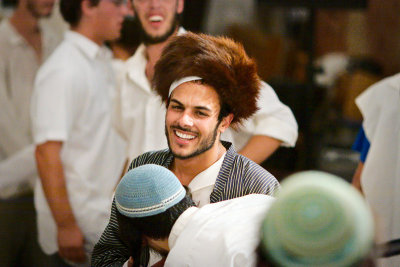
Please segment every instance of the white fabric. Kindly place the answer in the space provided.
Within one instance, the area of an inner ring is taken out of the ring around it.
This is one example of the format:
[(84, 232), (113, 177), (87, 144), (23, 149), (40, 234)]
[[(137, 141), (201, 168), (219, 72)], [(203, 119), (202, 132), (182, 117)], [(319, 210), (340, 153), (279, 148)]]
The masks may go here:
[[(236, 149), (239, 150), (244, 147), (250, 138), (254, 135), (262, 135), (271, 137), (283, 141), (282, 146), (293, 147), (297, 141), (298, 133), (298, 128), (297, 123), (293, 114), (289, 107), (280, 102), (278, 97), (272, 87), (263, 81), (261, 81), (261, 87), (260, 96), (258, 100), (258, 105), (260, 109), (249, 119), (245, 121), (239, 131), (235, 131), (230, 128), (222, 135), (222, 140), (232, 141), (234, 144)], [(231, 134), (231, 138), (228, 138), (229, 134)]]
[[(157, 93), (153, 90), (145, 74), (145, 69), (147, 62), (145, 51), (145, 47), (142, 43), (138, 48), (134, 55), (126, 62), (126, 71), (117, 93), (116, 112), (116, 125), (120, 132), (128, 142), (128, 149), (127, 153), (130, 160), (148, 151), (163, 149), (168, 147), (166, 138), (164, 133), (165, 111), (165, 107)], [(231, 129), (224, 132), (222, 136), (222, 140), (232, 141), (238, 150), (244, 146), (252, 135), (258, 134), (273, 137), (283, 141), (283, 145), (288, 146), (294, 146), (297, 139), (297, 123), (290, 109), (280, 102), (274, 91), (270, 86), (263, 82), (259, 103), (260, 110), (250, 119), (245, 122), (244, 127), (237, 132)], [(185, 33), (184, 29), (180, 28), (178, 34)]]
[[(200, 173), (189, 183), (188, 187), (191, 194), (192, 199), (195, 203), (197, 207), (201, 207), (205, 205), (210, 203), (210, 196), (214, 188), (215, 183), (219, 172), (226, 154), (225, 152), (217, 161), (208, 168)], [(156, 263), (162, 259), (158, 253), (154, 253), (151, 249), (150, 254), (149, 267)], [(126, 261), (124, 267), (128, 266)]]
[(184, 212), (178, 219), (173, 227), (168, 240), (170, 248), (170, 251), (164, 266), (172, 266), (176, 267), (183, 266), (199, 267), (208, 266), (240, 267), (251, 266), (255, 266), (256, 262), (256, 249), (259, 242), (259, 233), (261, 223), (268, 209), (275, 200), (272, 196), (254, 194), (234, 199), (206, 205), (201, 208), (191, 208)]
[[(40, 144), (50, 140), (63, 142), (61, 156), (69, 200), (74, 214), (85, 238), (85, 248), (89, 254), (105, 227), (109, 219), (113, 191), (121, 173), (123, 165), (125, 144), (111, 126), (112, 101), (111, 96), (115, 87), (114, 78), (110, 63), (111, 55), (108, 50), (99, 46), (85, 37), (75, 32), (67, 32), (63, 42), (39, 70), (35, 84), (32, 106), (33, 135), (35, 144)], [(48, 254), (57, 252), (56, 228), (39, 179), (35, 189), (35, 205), (38, 214), (39, 240), (43, 250)]]
[(203, 79), (197, 76), (187, 76), (189, 77), (184, 77), (173, 82), (171, 85), (169, 89), (169, 93), (168, 95), (170, 96), (173, 90), (177, 88), (180, 85), (184, 83), (192, 81), (200, 80)]
[(32, 146), (32, 145), (30, 113), (29, 109), (35, 75), (40, 65), (49, 55), (60, 41), (48, 28), (45, 24), (41, 23), (42, 41), (42, 59), (39, 59), (35, 51), (17, 31), (10, 22), (9, 19), (4, 19), (0, 24), (0, 133), (0, 198), (6, 198), (18, 195), (28, 190), (32, 190), (32, 185), (37, 173)]
[(205, 205), (210, 203), (210, 196), (214, 188), (215, 183), (225, 157), (226, 153), (212, 165), (205, 170), (200, 173), (189, 183), (188, 187), (192, 196), (193, 201), (196, 203), (196, 206), (201, 207)]
[[(363, 116), (363, 127), (367, 137), (371, 145), (364, 166), (361, 177), (361, 181), (363, 190), (367, 199), (377, 216), (378, 230), (378, 241), (384, 242), (390, 240), (400, 238), (400, 132), (400, 73), (374, 85), (361, 94), (356, 100), (356, 102)], [(382, 261), (378, 266), (400, 266), (400, 256), (396, 256)]]
[(35, 181), (38, 177), (35, 159), (34, 156), (34, 150), (35, 148), (33, 144), (31, 144), (23, 149), (4, 160), (0, 162), (0, 199), (5, 199), (16, 196), (21, 193), (25, 192), (27, 190), (32, 191)]

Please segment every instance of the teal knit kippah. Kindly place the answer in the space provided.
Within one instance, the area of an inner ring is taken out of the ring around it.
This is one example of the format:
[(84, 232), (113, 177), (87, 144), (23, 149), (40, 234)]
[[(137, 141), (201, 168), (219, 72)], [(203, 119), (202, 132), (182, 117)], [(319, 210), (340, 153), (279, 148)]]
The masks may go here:
[(348, 183), (342, 179), (333, 175), (317, 171), (307, 171), (295, 174), (285, 179), (282, 184), (282, 188), (275, 202), (268, 212), (262, 226), (261, 235), (261, 244), (268, 258), (272, 260), (277, 266), (296, 266), (301, 267), (322, 266), (350, 266), (365, 257), (372, 247), (374, 229), (372, 215), (361, 194)]
[(158, 165), (148, 164), (133, 169), (127, 172), (121, 180), (117, 187), (115, 194), (115, 198), (116, 206), (119, 212), (124, 215), (131, 218), (138, 217), (145, 217), (155, 215), (165, 211), (179, 202), (184, 198), (186, 191), (174, 174), (166, 168)]

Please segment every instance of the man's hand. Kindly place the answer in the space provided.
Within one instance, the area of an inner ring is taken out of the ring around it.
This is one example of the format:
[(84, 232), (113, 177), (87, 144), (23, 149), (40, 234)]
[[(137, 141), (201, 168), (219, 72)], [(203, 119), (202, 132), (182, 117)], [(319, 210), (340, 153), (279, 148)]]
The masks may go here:
[(58, 141), (48, 141), (45, 143), (41, 144), (36, 147), (35, 155), (39, 174), (44, 192), (48, 203), (57, 226), (57, 240), (59, 248), (59, 253), (61, 257), (73, 262), (80, 263), (85, 262), (84, 239), (82, 232), (78, 226), (69, 201), (61, 157), (62, 142)]
[(78, 263), (83, 263), (86, 261), (86, 257), (84, 249), (84, 237), (81, 231), (77, 225), (73, 223), (73, 225), (65, 227), (58, 227), (58, 241), (59, 253), (61, 257), (67, 260)]

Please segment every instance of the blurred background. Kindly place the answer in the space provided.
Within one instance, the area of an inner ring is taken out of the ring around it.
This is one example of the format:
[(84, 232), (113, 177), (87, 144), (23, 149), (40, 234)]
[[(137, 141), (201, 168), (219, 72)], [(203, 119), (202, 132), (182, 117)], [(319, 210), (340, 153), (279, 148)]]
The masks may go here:
[[(299, 138), (295, 148), (281, 148), (262, 165), (279, 179), (295, 171), (309, 169), (316, 169), (334, 173), (350, 181), (358, 162), (359, 155), (350, 149), (361, 124), (361, 116), (353, 100), (370, 85), (387, 76), (400, 72), (400, 1), (396, 0), (213, 0), (186, 0), (182, 24), (187, 30), (231, 37), (242, 43), (249, 55), (256, 59), (259, 69), (259, 75), (274, 88), (281, 101), (290, 107), (294, 113), (299, 125)], [(57, 9), (47, 21), (61, 35), (66, 28)], [(1, 0), (0, 11), (0, 18), (9, 16), (17, 0)], [(139, 43), (139, 35), (135, 43), (135, 30), (128, 31), (131, 47)]]

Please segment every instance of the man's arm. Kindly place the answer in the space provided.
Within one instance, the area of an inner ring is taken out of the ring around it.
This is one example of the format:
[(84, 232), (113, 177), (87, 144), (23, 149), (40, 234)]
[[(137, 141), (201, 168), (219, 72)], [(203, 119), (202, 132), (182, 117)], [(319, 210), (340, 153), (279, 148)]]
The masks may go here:
[(62, 146), (62, 142), (52, 141), (48, 141), (48, 142), (41, 144), (36, 147), (35, 155), (40, 178), (44, 192), (57, 226), (57, 239), (60, 256), (68, 260), (75, 262), (85, 262), (84, 241), (84, 237), (76, 221), (69, 202), (61, 159), (60, 155)]
[[(235, 144), (238, 145), (238, 152), (249, 158), (257, 163), (261, 163), (269, 157), (281, 145), (291, 147), (295, 145), (298, 134), (298, 128), (297, 123), (293, 114), (289, 107), (285, 105), (280, 101), (275, 92), (269, 85), (262, 81), (261, 85), (260, 96), (258, 100), (259, 109), (251, 118), (244, 122), (244, 126), (236, 132), (233, 133)], [(242, 142), (247, 138), (248, 138), (247, 142)]]
[(117, 218), (116, 211), (115, 201), (113, 201), (111, 212), (110, 220), (102, 235), (99, 240), (96, 244), (93, 251), (91, 261), (91, 266), (95, 267), (110, 266), (121, 266), (128, 260), (130, 256), (129, 252), (128, 247), (120, 238)]
[(6, 64), (7, 60), (3, 54), (3, 51), (1, 51), (0, 56), (0, 134), (0, 151), (4, 151), (6, 155), (11, 155), (23, 148), (31, 143), (31, 141), (27, 133), (21, 130), (25, 128), (21, 126), (21, 123), (12, 104), (10, 97), (9, 98), (10, 78), (8, 72), (9, 72), (8, 68)]
[(267, 136), (260, 135), (256, 135), (251, 137), (247, 143), (238, 153), (243, 155), (257, 163), (260, 164), (276, 151), (279, 147), (283, 141)]
[(360, 161), (357, 167), (353, 176), (352, 183), (352, 185), (362, 193), (363, 193), (362, 187), (361, 184), (361, 176), (364, 165), (365, 164), (361, 161)]
[[(129, 258), (131, 254), (128, 245), (120, 238), (116, 210), (115, 199), (112, 204), (110, 220), (98, 242), (96, 244), (92, 253), (91, 266), (95, 267), (110, 266), (122, 266)], [(165, 160), (162, 156), (153, 154), (152, 151), (139, 156), (132, 161), (128, 169), (129, 170), (145, 164), (159, 164)], [(148, 263), (148, 250), (141, 249), (143, 254), (143, 255), (139, 261)]]
[[(37, 174), (36, 161), (35, 163), (34, 152), (35, 148), (33, 144), (32, 144), (19, 151), (11, 156), (0, 162), (0, 198), (8, 198), (14, 195), (18, 188), (22, 184), (29, 183), (33, 183), (35, 178)], [(23, 165), (23, 168), (19, 167)]]

